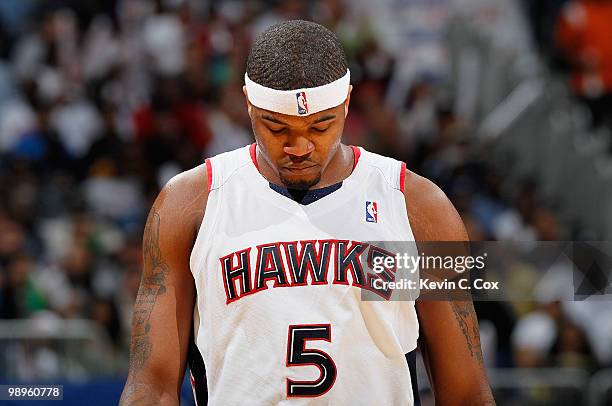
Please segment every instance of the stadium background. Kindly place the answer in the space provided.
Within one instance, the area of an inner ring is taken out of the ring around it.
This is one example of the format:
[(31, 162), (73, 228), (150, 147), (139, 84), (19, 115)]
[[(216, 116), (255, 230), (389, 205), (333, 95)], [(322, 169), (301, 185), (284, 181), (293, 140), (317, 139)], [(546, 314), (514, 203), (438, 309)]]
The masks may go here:
[[(118, 399), (126, 372), (131, 310), (141, 273), (141, 234), (146, 213), (161, 186), (175, 174), (203, 162), (203, 158), (253, 142), (241, 88), (251, 38), (271, 24), (285, 19), (302, 18), (322, 23), (340, 36), (350, 61), (354, 91), (345, 130), (345, 142), (404, 160), (410, 169), (435, 180), (455, 203), (473, 240), (612, 240), (612, 163), (609, 131), (612, 119), (612, 0), (384, 0), (254, 1), (152, 0), (1, 0), (0, 11), (0, 320), (0, 381), (6, 383), (63, 383), (67, 403), (112, 404)], [(534, 302), (476, 302), (486, 362), (499, 405), (612, 404), (612, 361), (612, 302), (559, 302), (554, 292), (534, 290)], [(428, 405), (427, 380), (421, 368), (419, 379), (424, 402)], [(187, 384), (183, 392), (185, 405), (192, 401)]]

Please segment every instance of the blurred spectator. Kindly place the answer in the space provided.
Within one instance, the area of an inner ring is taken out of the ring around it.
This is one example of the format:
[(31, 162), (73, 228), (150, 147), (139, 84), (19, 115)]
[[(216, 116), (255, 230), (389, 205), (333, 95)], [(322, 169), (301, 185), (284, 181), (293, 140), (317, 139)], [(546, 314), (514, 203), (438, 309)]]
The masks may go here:
[(0, 112), (0, 153), (5, 152), (11, 149), (18, 143), (21, 136), (35, 127), (35, 114), (32, 107), (19, 98), (12, 98), (3, 103)]
[(221, 91), (221, 98), (220, 105), (209, 113), (209, 118), (212, 134), (212, 138), (206, 149), (205, 156), (213, 156), (219, 153), (231, 150), (249, 144), (254, 138), (249, 130), (250, 120), (247, 112), (242, 104), (244, 95), (237, 89), (232, 89), (228, 88)]
[(577, 0), (567, 3), (559, 17), (556, 32), (557, 44), (564, 53), (570, 63), (572, 72), (571, 85), (574, 93), (588, 105), (592, 112), (594, 125), (606, 124), (612, 128), (612, 43), (610, 39), (612, 35), (612, 1), (606, 0)]
[(545, 56), (550, 58), (554, 55), (555, 47), (554, 31), (558, 16), (562, 9), (564, 4), (569, 0), (540, 0), (536, 1), (528, 0), (523, 0), (531, 25), (531, 29), (534, 42), (538, 47), (541, 53)]
[(123, 343), (121, 340), (121, 328), (119, 316), (117, 308), (111, 299), (95, 298), (92, 302), (89, 309), (88, 317), (102, 326), (106, 331), (116, 349), (120, 349)]
[(597, 366), (593, 352), (589, 343), (587, 334), (577, 325), (569, 321), (563, 321), (559, 326), (559, 334), (551, 350), (551, 360), (553, 365), (557, 367), (580, 368), (589, 371), (594, 371)]
[(148, 59), (152, 62), (153, 71), (159, 75), (172, 76), (179, 74), (184, 68), (184, 53), (186, 40), (184, 29), (178, 15), (167, 11), (163, 0), (155, 0), (155, 14), (146, 20), (143, 32), (143, 38), (144, 46)]
[(512, 333), (512, 340), (515, 356), (515, 366), (524, 368), (543, 367), (548, 365), (548, 355), (552, 348), (559, 333), (558, 328), (562, 315), (561, 310), (561, 306), (559, 302), (552, 302), (541, 306), (538, 310), (526, 314), (519, 319)]
[(612, 312), (610, 312), (610, 306), (608, 301), (573, 301), (564, 303), (564, 309), (571, 321), (578, 326), (586, 333), (589, 343), (598, 364), (603, 366), (612, 367)]
[(4, 265), (14, 256), (25, 251), (27, 243), (27, 237), (23, 226), (9, 217), (8, 214), (0, 209), (0, 262)]
[(3, 291), (0, 295), (4, 303), (0, 309), (3, 318), (26, 318), (39, 311), (47, 308), (47, 304), (38, 287), (33, 279), (34, 271), (34, 264), (29, 256), (23, 255), (17, 255), (10, 260), (6, 267), (6, 278), (4, 282)]

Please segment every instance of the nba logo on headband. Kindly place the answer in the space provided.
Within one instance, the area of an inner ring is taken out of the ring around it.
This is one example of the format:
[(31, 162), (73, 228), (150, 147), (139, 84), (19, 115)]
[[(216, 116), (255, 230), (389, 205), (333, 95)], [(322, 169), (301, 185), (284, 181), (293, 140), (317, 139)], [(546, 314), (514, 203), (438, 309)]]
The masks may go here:
[(300, 92), (296, 93), (297, 105), (297, 111), (299, 115), (307, 114), (308, 112), (308, 106), (306, 98), (306, 93), (302, 91), (303, 92)]
[(298, 88), (287, 90), (282, 90), (265, 87), (251, 80), (245, 72), (245, 87), (248, 99), (251, 104), (256, 107), (278, 113), (296, 116), (306, 116), (317, 113), (330, 108), (336, 107), (343, 103), (347, 98), (350, 87), (350, 72), (347, 68), (346, 74), (342, 77), (330, 83), (319, 86), (307, 88)]

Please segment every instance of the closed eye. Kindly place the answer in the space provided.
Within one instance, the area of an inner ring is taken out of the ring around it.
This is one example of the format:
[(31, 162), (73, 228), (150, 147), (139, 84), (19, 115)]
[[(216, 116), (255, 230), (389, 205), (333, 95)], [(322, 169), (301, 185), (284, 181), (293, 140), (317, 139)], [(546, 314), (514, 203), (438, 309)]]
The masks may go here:
[(326, 126), (328, 127), (322, 128), (312, 127), (312, 131), (313, 130), (317, 132), (322, 133), (326, 131), (330, 128), (330, 126)]
[(268, 130), (272, 133), (277, 134), (282, 133), (285, 129), (286, 131), (286, 127), (284, 127), (277, 129), (273, 129), (268, 127)]

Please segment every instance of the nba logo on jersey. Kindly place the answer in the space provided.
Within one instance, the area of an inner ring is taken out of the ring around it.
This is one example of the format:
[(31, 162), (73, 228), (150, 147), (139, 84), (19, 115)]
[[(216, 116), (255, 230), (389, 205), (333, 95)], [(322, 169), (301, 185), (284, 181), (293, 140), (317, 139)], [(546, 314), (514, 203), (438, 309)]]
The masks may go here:
[(366, 221), (368, 222), (377, 223), (377, 203), (375, 202), (366, 201)]
[(308, 112), (308, 107), (305, 92), (298, 92), (297, 94), (296, 92), (297, 106), (297, 110), (300, 115), (309, 113)]

